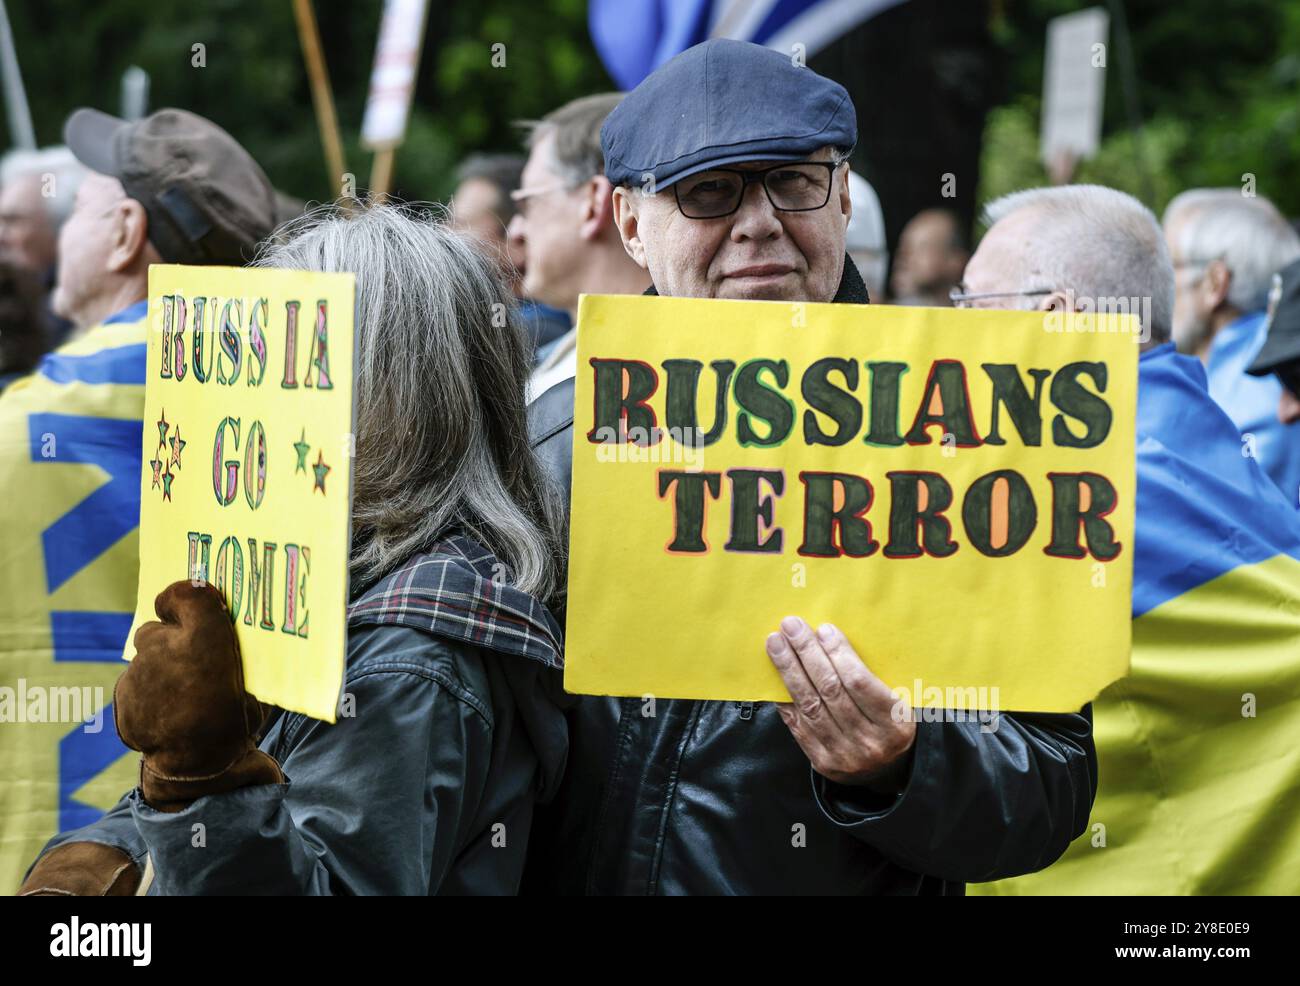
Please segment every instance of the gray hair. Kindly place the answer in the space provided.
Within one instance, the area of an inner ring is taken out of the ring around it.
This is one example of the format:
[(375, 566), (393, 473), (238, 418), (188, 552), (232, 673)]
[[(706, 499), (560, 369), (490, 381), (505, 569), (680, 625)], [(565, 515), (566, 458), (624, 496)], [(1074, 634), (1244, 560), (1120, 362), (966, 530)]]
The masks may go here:
[(545, 601), (562, 588), (562, 508), (529, 444), (523, 395), (532, 363), (513, 299), (491, 266), (469, 241), (449, 229), (441, 217), (421, 207), (380, 205), (347, 214), (325, 205), (294, 221), (264, 244), (253, 266), (332, 272), (356, 273), (356, 372), (351, 571), (360, 584), (372, 584), (406, 559), (454, 532), (477, 540), (509, 568), (514, 585)]
[(1267, 198), (1244, 196), (1239, 188), (1190, 189), (1175, 197), (1166, 209), (1164, 217), (1165, 228), (1176, 235), (1175, 246), (1181, 262), (1204, 265), (1219, 259), (1232, 273), (1226, 303), (1241, 312), (1251, 312), (1265, 307), (1274, 274), (1300, 256), (1300, 236)]
[(1021, 290), (1047, 288), (1072, 291), (1076, 296), (1092, 299), (1098, 312), (1112, 310), (1112, 303), (1150, 299), (1150, 325), (1142, 325), (1153, 343), (1165, 342), (1170, 338), (1174, 297), (1174, 275), (1165, 239), (1153, 213), (1131, 195), (1096, 184), (1028, 189), (1006, 195), (986, 205), (984, 219), (989, 225), (1025, 208), (1037, 209), (1040, 219), (1024, 251), (1026, 269), (1020, 272)]
[(0, 160), (0, 186), (21, 178), (32, 176), (45, 179), (49, 176), (49, 194), (42, 193), (42, 199), (50, 221), (56, 229), (66, 220), (74, 205), (77, 190), (86, 170), (66, 146), (55, 146), (37, 150), (18, 149), (8, 152)]
[(518, 125), (528, 130), (525, 145), (530, 151), (549, 135), (554, 135), (553, 170), (572, 189), (593, 177), (604, 174), (604, 161), (600, 133), (604, 121), (623, 98), (623, 93), (611, 92), (586, 96), (573, 100), (537, 121), (520, 121)]

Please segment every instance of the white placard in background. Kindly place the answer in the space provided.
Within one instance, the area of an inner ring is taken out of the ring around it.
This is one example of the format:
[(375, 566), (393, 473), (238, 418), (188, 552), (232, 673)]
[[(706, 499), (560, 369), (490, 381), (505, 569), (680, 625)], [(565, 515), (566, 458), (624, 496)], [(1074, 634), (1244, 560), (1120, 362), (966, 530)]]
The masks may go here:
[(404, 136), (416, 75), (427, 10), (427, 0), (386, 0), (381, 25), (362, 127), (362, 143), (371, 150), (393, 147), (401, 143)]
[(1041, 126), (1041, 154), (1044, 161), (1049, 163), (1062, 152), (1079, 159), (1092, 157), (1099, 148), (1104, 99), (1109, 17), (1106, 9), (1095, 7), (1053, 19), (1048, 23), (1044, 80), (1043, 112)]

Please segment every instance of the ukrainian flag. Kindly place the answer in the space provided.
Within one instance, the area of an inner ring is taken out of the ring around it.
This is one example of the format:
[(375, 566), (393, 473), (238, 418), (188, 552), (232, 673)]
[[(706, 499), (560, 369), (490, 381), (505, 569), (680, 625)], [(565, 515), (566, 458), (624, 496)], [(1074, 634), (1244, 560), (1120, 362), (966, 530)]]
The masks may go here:
[(1249, 445), (1208, 395), (1202, 364), (1166, 345), (1141, 356), (1137, 416), (1137, 508), (1134, 564), (1132, 665), (1130, 675), (1106, 689), (1094, 705), (1100, 784), (1089, 827), (1056, 864), (1037, 874), (968, 888), (971, 894), (1300, 894), (1300, 517), (1248, 453)]
[[(89, 824), (136, 782), (136, 762), (117, 738), (110, 704), (137, 595), (139, 498), (146, 361), (146, 301), (141, 300), (43, 359), (36, 373), (10, 384), (0, 398), (0, 686), (0, 891), (12, 893), (44, 844), (56, 832)], [(102, 712), (99, 724), (48, 720), (73, 709), (88, 718)]]

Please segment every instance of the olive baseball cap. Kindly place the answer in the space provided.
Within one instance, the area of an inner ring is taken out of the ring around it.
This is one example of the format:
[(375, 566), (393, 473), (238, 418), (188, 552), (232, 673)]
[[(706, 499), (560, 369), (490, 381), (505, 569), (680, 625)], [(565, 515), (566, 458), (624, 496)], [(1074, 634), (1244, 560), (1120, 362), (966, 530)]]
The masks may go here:
[(191, 112), (166, 107), (140, 120), (128, 122), (96, 110), (81, 108), (72, 113), (64, 126), (65, 143), (79, 161), (89, 169), (119, 179), (129, 197), (141, 203), (148, 215), (148, 238), (167, 263), (242, 265), (252, 259), (255, 245), (276, 227), (276, 194), (264, 172), (244, 148), (221, 127)]

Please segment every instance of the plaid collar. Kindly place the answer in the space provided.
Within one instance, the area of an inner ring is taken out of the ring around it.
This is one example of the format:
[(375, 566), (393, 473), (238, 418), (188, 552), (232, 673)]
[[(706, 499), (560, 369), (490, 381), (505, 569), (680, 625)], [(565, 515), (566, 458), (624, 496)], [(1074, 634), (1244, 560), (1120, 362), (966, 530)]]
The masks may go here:
[(539, 601), (501, 578), (509, 571), (492, 553), (464, 535), (454, 535), (436, 543), (430, 551), (417, 554), (353, 601), (348, 608), (348, 625), (399, 624), (494, 651), (526, 657), (556, 669), (563, 669), (561, 629), (549, 610)]

